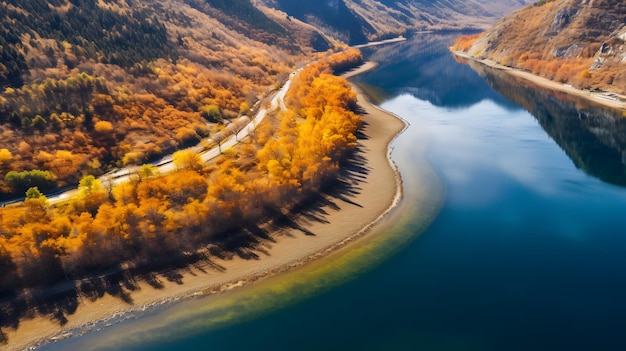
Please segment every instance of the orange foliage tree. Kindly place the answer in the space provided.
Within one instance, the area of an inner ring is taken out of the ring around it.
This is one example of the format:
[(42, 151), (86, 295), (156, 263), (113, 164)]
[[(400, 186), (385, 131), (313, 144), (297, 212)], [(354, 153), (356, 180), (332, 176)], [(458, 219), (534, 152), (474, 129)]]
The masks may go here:
[(486, 35), (485, 34), (484, 32), (482, 33), (462, 36), (457, 39), (450, 48), (451, 50), (456, 51), (466, 51), (470, 49), (474, 43)]
[[(194, 252), (213, 240), (218, 235), (226, 235), (231, 230), (266, 219), (278, 210), (282, 211), (296, 204), (326, 181), (333, 179), (342, 159), (357, 145), (355, 134), (362, 120), (355, 112), (356, 96), (346, 81), (331, 74), (330, 62), (341, 65), (341, 59), (336, 57), (307, 66), (294, 81), (287, 97), (289, 110), (281, 112), (277, 117), (280, 121), (274, 130), (259, 132), (256, 140), (264, 141), (257, 152), (249, 139), (241, 154), (228, 150), (215, 164), (203, 164), (196, 153), (189, 150), (177, 152), (173, 156), (177, 170), (161, 177), (151, 165), (144, 165), (130, 181), (114, 186), (89, 175), (80, 180), (77, 194), (64, 206), (50, 207), (46, 198), (36, 189), (31, 189), (23, 206), (0, 209), (0, 267), (6, 270), (6, 275), (1, 277), (4, 290), (34, 287), (63, 279), (84, 277), (94, 270), (115, 267), (126, 261), (142, 264), (175, 252), (184, 254)], [(83, 159), (73, 153), (62, 154), (68, 167), (79, 167)], [(111, 133), (108, 125), (100, 123), (98, 132)], [(43, 154), (42, 162), (53, 162), (54, 158)], [(59, 164), (58, 172), (64, 171)]]

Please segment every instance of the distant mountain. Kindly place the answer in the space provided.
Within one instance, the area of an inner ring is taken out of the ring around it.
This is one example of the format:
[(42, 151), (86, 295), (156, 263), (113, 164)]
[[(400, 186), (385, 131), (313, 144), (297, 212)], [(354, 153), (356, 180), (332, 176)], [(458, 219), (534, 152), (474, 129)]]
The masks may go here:
[(490, 59), (501, 64), (526, 70), (545, 77), (581, 88), (606, 90), (626, 94), (626, 2), (622, 0), (543, 0), (510, 15), (499, 21), (480, 38), (474, 42), (467, 43), (466, 48), (471, 55)]
[(426, 30), (447, 29), (452, 30), (486, 28), (503, 15), (532, 2), (531, 0), (496, 0), (492, 1), (484, 0), (328, 0), (320, 2), (293, 0), (258, 0), (258, 2), (284, 11), (289, 15), (322, 28), (328, 33), (336, 38), (352, 44), (360, 43), (369, 40), (401, 34), (409, 30), (419, 29)]

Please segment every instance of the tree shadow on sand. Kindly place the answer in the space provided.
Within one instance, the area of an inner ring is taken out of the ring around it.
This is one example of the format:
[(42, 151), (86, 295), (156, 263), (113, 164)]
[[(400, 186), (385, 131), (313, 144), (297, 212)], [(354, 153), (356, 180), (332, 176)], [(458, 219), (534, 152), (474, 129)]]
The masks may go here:
[[(41, 317), (47, 318), (60, 326), (66, 325), (70, 316), (76, 313), (79, 304), (86, 302), (94, 302), (107, 296), (113, 296), (129, 306), (135, 305), (131, 294), (140, 289), (141, 281), (156, 290), (164, 289), (164, 281), (173, 282), (180, 285), (185, 284), (185, 275), (197, 275), (212, 272), (223, 272), (227, 269), (218, 262), (222, 260), (228, 260), (238, 257), (246, 260), (255, 261), (270, 255), (270, 247), (276, 243), (276, 238), (282, 235), (296, 237), (298, 232), (309, 237), (319, 235), (306, 228), (312, 223), (328, 223), (329, 210), (338, 210), (347, 204), (363, 207), (353, 199), (362, 191), (361, 185), (365, 182), (370, 171), (364, 153), (363, 144), (359, 145), (342, 163), (336, 179), (326, 184), (316, 193), (310, 194), (289, 211), (277, 207), (265, 209), (268, 214), (268, 220), (261, 225), (251, 224), (239, 229), (215, 237), (203, 248), (193, 253), (186, 252), (168, 254), (166, 259), (162, 258), (131, 268), (121, 266), (97, 273), (93, 273), (88, 278), (64, 281), (52, 286), (36, 290), (30, 290), (0, 296), (0, 345), (9, 343), (7, 331), (19, 328), (21, 321)], [(356, 136), (360, 140), (368, 139), (366, 134), (360, 133)]]

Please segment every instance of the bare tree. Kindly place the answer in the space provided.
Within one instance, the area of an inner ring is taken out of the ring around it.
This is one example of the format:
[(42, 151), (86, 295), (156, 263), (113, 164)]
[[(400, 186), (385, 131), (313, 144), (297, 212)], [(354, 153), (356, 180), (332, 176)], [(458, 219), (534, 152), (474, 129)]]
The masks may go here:
[(228, 136), (227, 130), (226, 130), (221, 126), (217, 125), (215, 130), (210, 139), (214, 141), (218, 146), (219, 152), (222, 153), (221, 145), (222, 145), (227, 138)]
[(235, 121), (229, 124), (228, 127), (230, 133), (234, 134), (236, 141), (238, 141), (238, 134), (247, 126), (249, 121), (250, 121), (250, 118), (246, 116), (242, 116)]

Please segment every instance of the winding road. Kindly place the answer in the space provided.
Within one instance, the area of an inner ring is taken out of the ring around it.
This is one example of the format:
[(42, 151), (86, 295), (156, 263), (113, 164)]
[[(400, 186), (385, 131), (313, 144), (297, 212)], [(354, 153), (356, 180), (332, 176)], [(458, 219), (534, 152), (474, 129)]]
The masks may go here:
[[(270, 102), (269, 106), (265, 108), (260, 108), (255, 117), (248, 122), (236, 135), (227, 129), (220, 132), (229, 135), (221, 142), (221, 146), (216, 146), (207, 150), (203, 150), (202, 146), (198, 146), (191, 148), (200, 153), (201, 159), (205, 162), (217, 157), (221, 154), (220, 149), (227, 149), (236, 145), (241, 140), (247, 137), (261, 122), (267, 115), (271, 111), (277, 108), (284, 110), (286, 109), (284, 101), (285, 96), (291, 85), (292, 80), (297, 74), (299, 70), (290, 74), (289, 78), (286, 82), (274, 95)], [(113, 186), (130, 181), (131, 175), (135, 174), (139, 166), (132, 165), (106, 173), (98, 178), (106, 187)], [(175, 170), (172, 154), (169, 154), (158, 161), (154, 164), (160, 174), (166, 174)], [(77, 189), (72, 189), (49, 195), (48, 200), (50, 205), (58, 204), (69, 199), (73, 195), (77, 193)], [(24, 197), (21, 198), (0, 202), (0, 206), (3, 206), (24, 201)]]
[[(205, 151), (199, 144), (191, 149), (198, 151), (204, 163), (222, 154), (220, 150), (232, 147), (250, 134), (266, 116), (271, 111), (277, 108), (283, 110), (287, 109), (284, 98), (291, 85), (292, 80), (302, 69), (298, 69), (290, 74), (286, 82), (274, 95), (270, 102), (269, 107), (261, 108), (253, 119), (248, 122), (236, 135), (226, 128), (222, 133), (229, 135), (219, 145)], [(111, 187), (126, 182), (130, 180), (131, 175), (135, 174), (139, 166), (132, 165), (106, 173), (98, 178), (104, 186)], [(77, 192), (76, 188), (68, 190), (60, 191), (55, 193), (47, 194), (49, 203), (52, 205), (60, 203), (68, 199)], [(153, 165), (157, 167), (159, 174), (166, 174), (175, 170), (172, 154), (162, 158)], [(405, 37), (401, 36), (396, 38), (352, 46), (355, 48), (361, 48), (395, 43), (405, 41)], [(22, 197), (0, 202), (0, 208), (10, 204), (22, 202), (26, 198)]]

